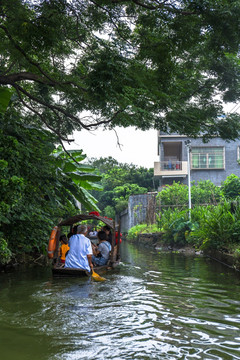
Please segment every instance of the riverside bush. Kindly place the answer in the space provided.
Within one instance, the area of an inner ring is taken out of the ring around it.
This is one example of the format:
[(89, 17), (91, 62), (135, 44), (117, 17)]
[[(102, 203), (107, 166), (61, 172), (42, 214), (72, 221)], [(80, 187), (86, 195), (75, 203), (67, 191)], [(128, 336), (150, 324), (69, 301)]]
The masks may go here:
[(231, 174), (231, 175), (227, 177), (225, 181), (223, 182), (221, 187), (223, 195), (226, 197), (224, 198), (231, 200), (236, 198), (240, 196), (240, 179), (237, 175), (233, 174)]
[(0, 233), (0, 264), (5, 265), (3, 264), (7, 264), (10, 261), (12, 254), (8, 247), (7, 241), (1, 237), (2, 233)]
[(240, 234), (240, 209), (238, 208), (233, 212), (231, 208), (231, 203), (226, 201), (216, 206), (202, 207), (192, 211), (192, 218), (198, 222), (199, 227), (191, 232), (191, 241), (195, 241), (201, 249), (224, 249), (222, 250), (230, 249), (234, 244), (239, 242)]
[(161, 217), (161, 221), (162, 227), (164, 233), (163, 238), (164, 243), (171, 245), (185, 245), (189, 242), (187, 240), (191, 231), (199, 227), (197, 221), (195, 223), (189, 220), (189, 214), (188, 210), (184, 210), (180, 211), (177, 209), (172, 210), (168, 209), (163, 212)]
[(146, 233), (156, 233), (160, 232), (160, 230), (156, 224), (151, 225), (143, 224), (139, 224), (133, 227), (128, 231), (127, 238), (129, 240), (133, 240), (137, 238), (139, 234)]

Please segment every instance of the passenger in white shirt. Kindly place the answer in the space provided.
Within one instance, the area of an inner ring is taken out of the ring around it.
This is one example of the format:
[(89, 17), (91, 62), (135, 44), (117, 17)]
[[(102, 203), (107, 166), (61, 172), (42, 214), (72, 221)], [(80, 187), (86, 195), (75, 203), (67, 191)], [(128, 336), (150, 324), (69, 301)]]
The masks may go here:
[(89, 271), (90, 272), (93, 267), (92, 260), (92, 248), (90, 240), (86, 237), (88, 231), (87, 226), (88, 225), (79, 225), (77, 228), (77, 234), (72, 236), (69, 240), (69, 244), (68, 244), (70, 248), (66, 257), (65, 264), (65, 268), (78, 268)]

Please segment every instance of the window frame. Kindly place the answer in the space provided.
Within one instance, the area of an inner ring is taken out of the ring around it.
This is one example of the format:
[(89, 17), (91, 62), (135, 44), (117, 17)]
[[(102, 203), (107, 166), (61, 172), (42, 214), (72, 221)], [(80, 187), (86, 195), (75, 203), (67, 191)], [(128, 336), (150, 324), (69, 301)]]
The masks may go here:
[[(191, 169), (194, 170), (224, 170), (225, 168), (225, 146), (192, 146), (190, 159)], [(194, 149), (222, 149), (221, 156), (222, 154), (222, 167), (209, 167), (209, 155), (213, 155), (215, 153), (207, 152), (208, 151), (204, 152), (194, 153), (197, 155), (199, 155), (199, 159), (198, 161), (199, 167), (194, 167), (193, 164), (193, 155), (194, 155), (192, 151)], [(200, 167), (201, 163), (200, 162), (200, 155), (206, 155), (206, 167)], [(240, 146), (239, 148), (239, 156), (240, 154)]]

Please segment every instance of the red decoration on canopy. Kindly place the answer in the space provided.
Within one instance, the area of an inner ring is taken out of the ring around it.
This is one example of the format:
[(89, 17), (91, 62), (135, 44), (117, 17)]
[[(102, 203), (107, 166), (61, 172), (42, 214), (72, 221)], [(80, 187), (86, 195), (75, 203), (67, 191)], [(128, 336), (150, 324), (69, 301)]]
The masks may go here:
[(103, 217), (110, 220), (111, 220), (113, 219), (106, 216)]
[(100, 216), (100, 213), (96, 211), (93, 211), (89, 213), (89, 215), (93, 215)]

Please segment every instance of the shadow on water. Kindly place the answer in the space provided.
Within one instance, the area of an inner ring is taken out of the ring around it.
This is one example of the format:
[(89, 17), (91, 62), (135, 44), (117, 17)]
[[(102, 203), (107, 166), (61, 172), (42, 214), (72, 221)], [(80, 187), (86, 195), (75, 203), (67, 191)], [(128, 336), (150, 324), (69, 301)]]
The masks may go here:
[(6, 360), (47, 359), (51, 360), (102, 359), (207, 359), (240, 359), (240, 276), (232, 270), (205, 258), (175, 254), (158, 253), (144, 248), (139, 248), (128, 244), (122, 250), (123, 261), (118, 270), (106, 274), (107, 282), (92, 282), (90, 278), (83, 279), (75, 278), (52, 278), (51, 269), (36, 267), (23, 271), (0, 275), (0, 323), (1, 357)]

